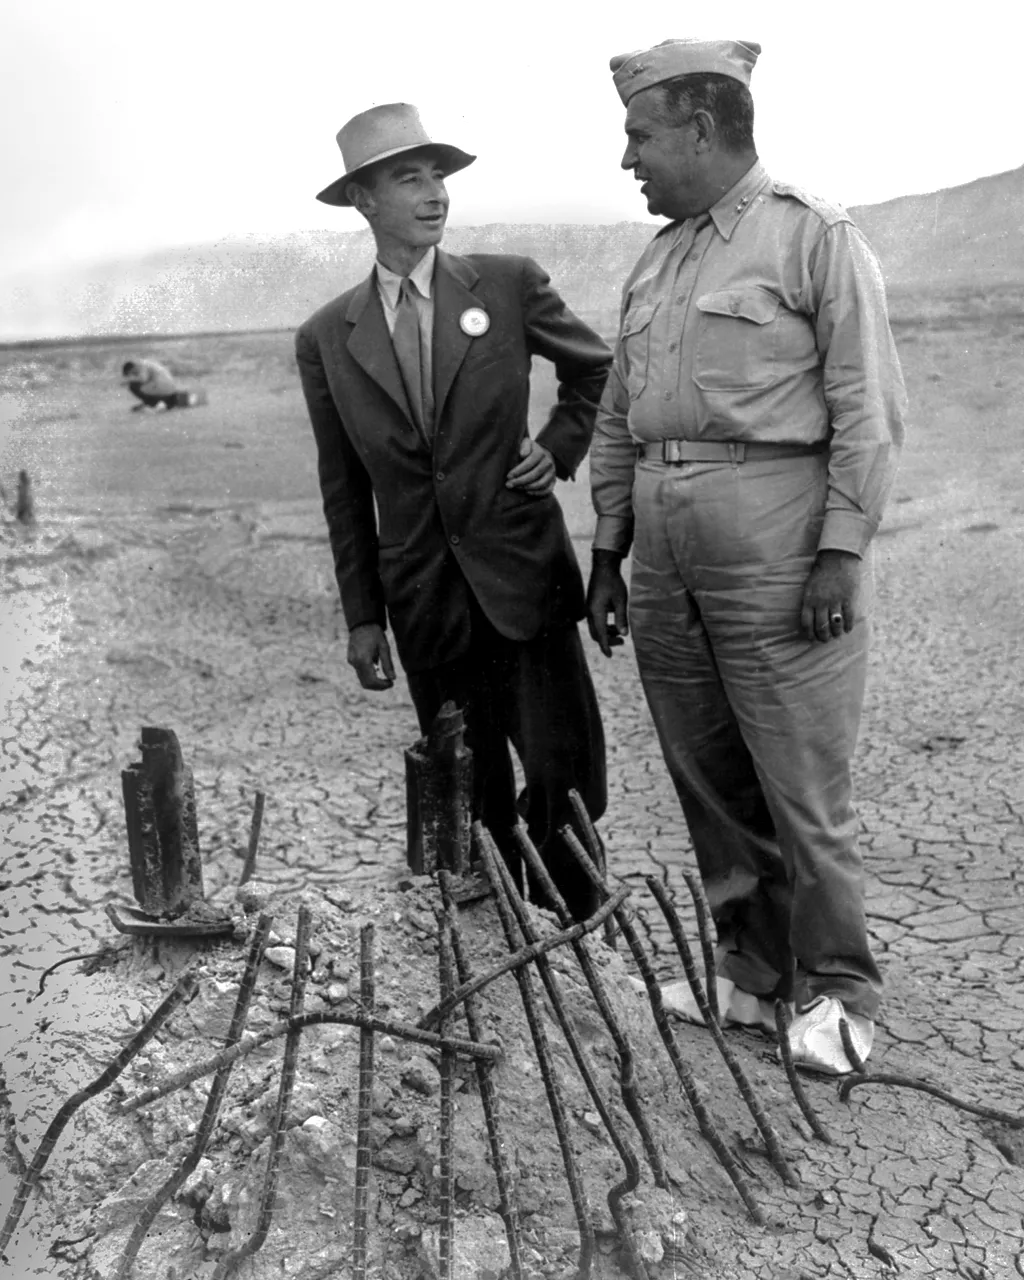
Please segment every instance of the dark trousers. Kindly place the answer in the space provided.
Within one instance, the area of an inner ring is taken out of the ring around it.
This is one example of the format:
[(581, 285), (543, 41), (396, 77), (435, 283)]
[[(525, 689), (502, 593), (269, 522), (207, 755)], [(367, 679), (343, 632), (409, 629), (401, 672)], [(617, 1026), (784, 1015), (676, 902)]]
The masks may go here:
[[(159, 395), (146, 392), (139, 389), (137, 384), (129, 384), (129, 388), (144, 406), (152, 408), (162, 404), (169, 410), (175, 408), (190, 408), (207, 403), (207, 393), (203, 391), (178, 391)], [(142, 406), (133, 406), (137, 409)]]
[[(567, 792), (576, 788), (594, 822), (606, 808), (606, 771), (604, 735), (594, 690), (576, 625), (552, 628), (526, 643), (510, 641), (498, 633), (473, 603), (469, 651), (453, 661), (426, 671), (406, 675), (423, 734), (445, 701), (452, 700), (465, 712), (467, 744), (473, 752), (473, 816), (488, 828), (519, 886), (523, 886), (523, 867), (510, 833), (520, 816), (574, 919), (583, 919), (597, 908), (598, 896), (557, 833), (566, 823), (575, 827)], [(517, 797), (510, 742), (520, 759), (525, 780), (523, 792)], [(531, 897), (545, 906), (543, 894), (531, 882)]]
[(134, 408), (144, 407), (154, 408), (162, 403), (167, 409), (176, 408), (179, 393), (175, 392), (160, 394), (146, 392), (140, 389), (138, 384), (129, 384), (129, 389), (142, 404)]

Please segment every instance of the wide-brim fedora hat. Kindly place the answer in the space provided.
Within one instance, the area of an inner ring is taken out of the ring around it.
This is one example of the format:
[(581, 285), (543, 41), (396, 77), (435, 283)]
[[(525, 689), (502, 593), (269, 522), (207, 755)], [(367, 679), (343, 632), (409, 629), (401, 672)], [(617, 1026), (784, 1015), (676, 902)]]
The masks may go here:
[(346, 194), (347, 185), (360, 173), (376, 163), (407, 152), (427, 150), (436, 155), (446, 176), (465, 168), (477, 158), (452, 145), (435, 141), (427, 134), (415, 106), (404, 103), (391, 103), (374, 107), (353, 117), (339, 130), (336, 137), (345, 167), (344, 175), (319, 192), (316, 198), (326, 204), (348, 207), (352, 204)]

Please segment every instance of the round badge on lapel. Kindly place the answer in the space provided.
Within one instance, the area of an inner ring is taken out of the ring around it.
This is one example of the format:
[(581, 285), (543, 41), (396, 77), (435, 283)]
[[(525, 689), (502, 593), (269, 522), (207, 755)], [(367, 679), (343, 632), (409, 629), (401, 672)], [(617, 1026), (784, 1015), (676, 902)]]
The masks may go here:
[(490, 326), (490, 318), (482, 308), (473, 307), (464, 311), (459, 318), (460, 327), (464, 333), (471, 337), (478, 337), (486, 333)]

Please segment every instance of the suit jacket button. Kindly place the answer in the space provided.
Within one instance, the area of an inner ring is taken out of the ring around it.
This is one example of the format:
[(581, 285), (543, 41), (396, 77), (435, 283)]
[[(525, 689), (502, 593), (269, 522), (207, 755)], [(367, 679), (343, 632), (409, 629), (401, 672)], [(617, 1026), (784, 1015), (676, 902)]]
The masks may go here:
[(435, 477), (436, 481), (444, 481), (445, 477), (445, 473), (442, 471), (437, 471)]
[(450, 536), (450, 541), (452, 545), (457, 545), (460, 541), (459, 535), (455, 534)]

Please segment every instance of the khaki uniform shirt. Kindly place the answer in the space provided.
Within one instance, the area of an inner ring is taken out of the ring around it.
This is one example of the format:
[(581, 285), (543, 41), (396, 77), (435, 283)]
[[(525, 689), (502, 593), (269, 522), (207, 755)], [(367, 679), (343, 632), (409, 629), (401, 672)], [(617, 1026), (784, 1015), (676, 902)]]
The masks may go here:
[(591, 453), (592, 493), (598, 517), (593, 548), (628, 552), (633, 531), (632, 487), (638, 442), (672, 439), (810, 444), (829, 441), (829, 488), (820, 548), (863, 553), (880, 520), (904, 436), (905, 390), (889, 325), (880, 268), (871, 247), (844, 211), (772, 179), (757, 162), (705, 216), (669, 224), (659, 232), (639, 260), (624, 286), (619, 342), (599, 413)]

